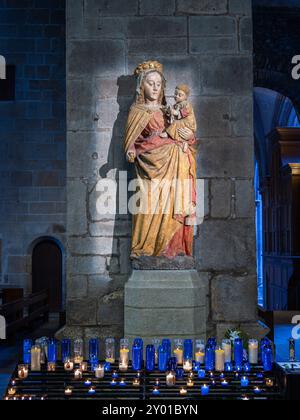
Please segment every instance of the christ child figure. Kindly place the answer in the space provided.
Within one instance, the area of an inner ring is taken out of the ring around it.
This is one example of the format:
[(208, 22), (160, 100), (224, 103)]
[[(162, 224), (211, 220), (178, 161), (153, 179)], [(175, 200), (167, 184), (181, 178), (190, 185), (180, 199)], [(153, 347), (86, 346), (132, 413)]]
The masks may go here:
[(190, 94), (190, 88), (186, 85), (183, 84), (176, 87), (174, 96), (175, 104), (168, 112), (170, 120), (170, 125), (161, 135), (162, 138), (170, 137), (179, 142), (182, 143), (182, 148), (185, 153), (187, 151), (189, 146), (187, 141), (186, 141), (180, 136), (179, 131), (180, 129), (187, 128), (193, 131), (194, 134), (196, 134), (197, 126), (196, 120), (194, 112), (193, 107), (188, 101)]

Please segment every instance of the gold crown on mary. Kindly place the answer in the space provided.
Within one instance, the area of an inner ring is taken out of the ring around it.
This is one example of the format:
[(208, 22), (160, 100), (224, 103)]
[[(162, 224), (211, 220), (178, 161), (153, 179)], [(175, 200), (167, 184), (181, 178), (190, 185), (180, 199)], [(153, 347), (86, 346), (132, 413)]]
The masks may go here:
[(157, 71), (161, 73), (162, 75), (164, 69), (162, 64), (157, 61), (146, 61), (140, 64), (139, 64), (134, 73), (135, 75), (135, 76), (139, 77), (142, 73), (146, 73), (150, 71)]

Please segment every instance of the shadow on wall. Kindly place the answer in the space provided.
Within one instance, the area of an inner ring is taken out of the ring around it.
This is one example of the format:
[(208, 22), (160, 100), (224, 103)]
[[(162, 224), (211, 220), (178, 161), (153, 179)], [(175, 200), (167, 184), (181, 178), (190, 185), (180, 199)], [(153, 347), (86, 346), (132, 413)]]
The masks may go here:
[[(103, 311), (103, 315), (102, 319), (106, 319), (105, 308), (107, 302), (116, 302), (112, 324), (118, 325), (122, 330), (119, 335), (123, 337), (124, 313), (124, 306), (123, 302), (124, 296), (124, 287), (131, 274), (130, 254), (131, 246), (131, 214), (119, 214), (120, 198), (119, 200), (120, 190), (120, 172), (126, 172), (129, 180), (134, 177), (134, 169), (133, 165), (128, 164), (126, 160), (123, 146), (125, 129), (130, 107), (134, 101), (134, 95), (136, 84), (135, 76), (120, 76), (117, 81), (118, 89), (117, 100), (119, 107), (118, 116), (113, 125), (112, 136), (108, 153), (107, 163), (100, 168), (99, 172), (101, 179), (112, 178), (117, 182), (116, 197), (116, 216), (114, 222), (112, 250), (116, 250), (120, 258), (116, 267), (114, 255), (112, 255), (111, 262), (108, 269), (109, 277), (111, 279), (109, 288), (105, 293), (105, 302), (103, 301), (101, 307)], [(114, 335), (118, 337), (118, 332), (114, 331)], [(106, 327), (110, 329), (110, 324)], [(111, 315), (107, 318), (111, 319)]]

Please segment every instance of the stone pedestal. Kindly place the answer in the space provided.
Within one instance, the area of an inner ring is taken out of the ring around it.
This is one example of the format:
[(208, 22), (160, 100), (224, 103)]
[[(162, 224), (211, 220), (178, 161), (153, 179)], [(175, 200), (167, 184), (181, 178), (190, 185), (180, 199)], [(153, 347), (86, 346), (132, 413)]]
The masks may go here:
[(196, 270), (192, 269), (188, 270), (134, 270), (130, 278), (125, 287), (125, 337), (132, 339), (140, 336), (147, 343), (153, 338), (206, 338), (207, 318), (207, 310), (206, 306), (207, 294), (207, 286), (201, 278)]

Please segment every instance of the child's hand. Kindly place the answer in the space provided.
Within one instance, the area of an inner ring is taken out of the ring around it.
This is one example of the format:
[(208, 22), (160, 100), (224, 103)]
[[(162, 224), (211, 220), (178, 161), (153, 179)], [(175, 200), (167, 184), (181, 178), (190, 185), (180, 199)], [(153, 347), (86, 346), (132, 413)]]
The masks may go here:
[(168, 138), (168, 136), (167, 132), (162, 132), (160, 135), (161, 138)]
[(127, 156), (127, 161), (130, 163), (134, 163), (134, 162), (136, 158), (136, 153), (134, 152), (128, 152), (126, 158)]

